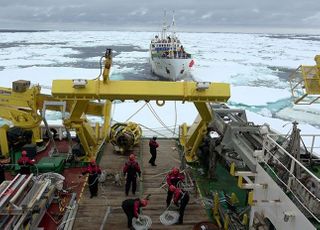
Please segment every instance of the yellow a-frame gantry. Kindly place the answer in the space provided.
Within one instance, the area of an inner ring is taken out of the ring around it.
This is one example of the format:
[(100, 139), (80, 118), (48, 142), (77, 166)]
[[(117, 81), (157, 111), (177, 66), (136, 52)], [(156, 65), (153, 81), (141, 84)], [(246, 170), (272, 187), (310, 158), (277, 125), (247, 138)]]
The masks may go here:
[(52, 94), (54, 98), (68, 101), (70, 100), (75, 102), (69, 119), (65, 120), (65, 124), (71, 128), (75, 128), (82, 144), (87, 155), (87, 160), (95, 156), (98, 147), (97, 138), (93, 129), (87, 124), (84, 112), (87, 105), (90, 100), (107, 100), (104, 112), (105, 124), (103, 131), (107, 134), (110, 127), (110, 121), (111, 101), (116, 100), (130, 100), (137, 101), (142, 100), (147, 101), (156, 100), (160, 105), (164, 101), (174, 101), (193, 102), (198, 110), (199, 115), (192, 127), (188, 130), (186, 126), (182, 129), (184, 130), (180, 138), (184, 147), (187, 161), (192, 161), (196, 159), (196, 151), (206, 131), (207, 125), (212, 119), (212, 113), (208, 103), (211, 102), (226, 102), (230, 96), (230, 85), (226, 83), (215, 83), (179, 82), (147, 81), (117, 81), (109, 79), (109, 69), (111, 65), (111, 51), (106, 53), (105, 60), (105, 68), (103, 72), (103, 80), (98, 79), (92, 80), (54, 80), (52, 84)]
[(309, 105), (315, 103), (320, 103), (320, 55), (316, 55), (314, 59), (317, 65), (311, 66), (300, 65), (289, 77), (290, 84), (292, 96), (295, 104), (304, 105)]

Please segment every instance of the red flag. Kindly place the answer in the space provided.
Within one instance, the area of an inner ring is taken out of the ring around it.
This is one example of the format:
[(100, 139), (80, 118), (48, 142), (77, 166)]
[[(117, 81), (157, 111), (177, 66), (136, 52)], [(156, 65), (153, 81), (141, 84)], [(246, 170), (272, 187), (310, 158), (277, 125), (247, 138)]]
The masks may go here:
[(194, 60), (191, 60), (189, 64), (190, 69), (194, 64)]

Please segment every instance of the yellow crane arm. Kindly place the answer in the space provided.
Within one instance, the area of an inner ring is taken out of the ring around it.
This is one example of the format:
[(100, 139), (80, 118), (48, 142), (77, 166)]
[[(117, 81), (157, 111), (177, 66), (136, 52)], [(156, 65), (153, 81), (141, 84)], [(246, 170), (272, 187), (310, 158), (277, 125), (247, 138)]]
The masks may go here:
[(149, 81), (109, 81), (107, 85), (98, 80), (88, 80), (83, 88), (78, 88), (73, 80), (54, 80), (52, 86), (52, 95), (57, 98), (64, 99), (88, 100), (97, 99), (120, 100), (147, 100), (145, 101), (154, 100), (173, 100), (199, 102), (226, 102), (230, 96), (230, 86), (226, 83), (208, 83), (207, 88), (205, 89), (199, 87), (196, 82), (171, 82)]
[(26, 129), (31, 129), (39, 127), (40, 124), (42, 120), (42, 117), (36, 113), (34, 113), (34, 111), (26, 109), (18, 109), (15, 107), (5, 106), (1, 106), (0, 113), (0, 117), (7, 120), (11, 121), (13, 124), (15, 126)]
[[(0, 87), (0, 117), (7, 120), (11, 121), (14, 126), (26, 129), (32, 130), (33, 134), (33, 141), (34, 141), (40, 138), (40, 132), (39, 127), (42, 120), (40, 113), (44, 106), (44, 101), (60, 101), (50, 95), (39, 94), (41, 90), (40, 86), (34, 86), (30, 87), (30, 81), (18, 81), (13, 83), (13, 88)], [(105, 103), (88, 101), (85, 107), (83, 107), (82, 113), (92, 115), (101, 116), (105, 115)], [(7, 140), (1, 140), (0, 146), (3, 154), (8, 155), (8, 145)], [(66, 112), (71, 112), (77, 103), (76, 101), (70, 100), (66, 104)], [(61, 111), (61, 106), (48, 105), (45, 109), (57, 111)], [(83, 120), (81, 130), (84, 126), (85, 131), (82, 133), (92, 133), (89, 126)], [(2, 128), (0, 133), (5, 133), (8, 128)]]
[[(78, 83), (71, 80), (54, 80), (52, 86), (52, 95), (56, 98), (67, 100), (87, 101), (91, 99), (124, 100), (132, 100), (136, 101), (143, 100), (147, 101), (151, 100), (162, 101), (169, 100), (192, 101), (199, 112), (199, 116), (194, 124), (185, 135), (183, 138), (185, 139), (184, 144), (186, 159), (190, 161), (196, 160), (196, 151), (206, 131), (207, 125), (212, 119), (211, 111), (207, 102), (226, 102), (230, 96), (230, 85), (225, 83), (202, 83), (200, 84), (196, 82), (170, 82), (148, 81), (112, 81), (110, 80), (105, 83), (99, 80), (89, 80), (81, 83), (81, 87), (79, 87)], [(80, 109), (72, 119), (76, 120), (79, 119), (82, 113), (82, 109)], [(92, 156), (92, 153), (88, 154)]]
[[(85, 113), (89, 115), (98, 116), (102, 116), (104, 113), (104, 103), (99, 102), (89, 101), (89, 102), (86, 108)], [(37, 101), (38, 109), (42, 110), (44, 103), (44, 101), (62, 101), (59, 99), (57, 99), (51, 96), (52, 95), (46, 95), (42, 94), (37, 97)], [(71, 101), (66, 101), (66, 112), (70, 112), (72, 109), (75, 103), (75, 101), (69, 100)], [(46, 107), (49, 110), (57, 111), (61, 111), (61, 107), (59, 106), (53, 106), (51, 105)]]

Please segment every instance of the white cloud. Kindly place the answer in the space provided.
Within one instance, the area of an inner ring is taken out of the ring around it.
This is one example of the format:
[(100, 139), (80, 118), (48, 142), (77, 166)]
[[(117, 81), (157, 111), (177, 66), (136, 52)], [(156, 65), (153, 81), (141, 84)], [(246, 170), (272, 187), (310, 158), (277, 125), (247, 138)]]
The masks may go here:
[(315, 24), (319, 25), (320, 17), (320, 12), (317, 12), (317, 13), (309, 17), (307, 17), (301, 20), (308, 23)]
[(211, 12), (208, 13), (201, 16), (201, 19), (208, 19), (212, 17), (213, 15), (213, 13)]
[(256, 13), (260, 13), (260, 10), (256, 8), (255, 8), (251, 10), (253, 11), (252, 12)]
[(188, 14), (193, 15), (197, 12), (195, 10), (187, 9), (183, 9), (179, 11), (179, 15), (180, 13), (183, 14)]
[(143, 16), (147, 14), (148, 10), (149, 9), (144, 8), (140, 8), (140, 9), (130, 12), (129, 15), (134, 16)]

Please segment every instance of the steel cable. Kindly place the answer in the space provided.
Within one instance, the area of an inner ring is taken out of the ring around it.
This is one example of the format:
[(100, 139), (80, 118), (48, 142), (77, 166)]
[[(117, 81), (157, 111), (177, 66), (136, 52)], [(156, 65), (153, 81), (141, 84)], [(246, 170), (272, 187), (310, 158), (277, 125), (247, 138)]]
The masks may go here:
[(153, 107), (152, 108), (151, 104), (148, 103), (147, 105), (149, 109), (161, 125), (174, 135), (174, 133), (161, 119), (155, 111)]
[(127, 118), (125, 122), (127, 122), (134, 116), (144, 108), (147, 104), (147, 102), (143, 105), (134, 113), (128, 118)]

